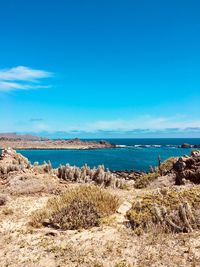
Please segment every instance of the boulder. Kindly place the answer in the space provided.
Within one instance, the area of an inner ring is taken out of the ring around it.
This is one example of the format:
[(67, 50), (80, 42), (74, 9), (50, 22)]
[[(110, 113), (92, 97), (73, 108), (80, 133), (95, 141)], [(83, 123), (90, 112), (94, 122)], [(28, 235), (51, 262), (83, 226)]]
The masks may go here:
[(185, 143), (181, 145), (181, 148), (189, 148), (193, 147), (189, 144)]
[(125, 201), (125, 202), (122, 203), (119, 207), (117, 211), (119, 214), (126, 215), (127, 211), (131, 209), (132, 205), (130, 202)]
[(191, 156), (189, 157), (181, 157), (174, 163), (173, 170), (175, 171), (176, 175), (176, 184), (179, 185), (183, 184), (188, 180), (193, 183), (198, 184), (200, 184), (200, 150), (195, 150), (191, 152)]

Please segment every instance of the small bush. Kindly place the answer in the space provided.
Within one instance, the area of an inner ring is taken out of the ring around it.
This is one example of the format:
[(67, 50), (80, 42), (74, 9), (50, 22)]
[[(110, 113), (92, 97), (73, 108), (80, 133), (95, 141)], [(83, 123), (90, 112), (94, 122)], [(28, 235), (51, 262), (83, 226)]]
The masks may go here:
[(153, 172), (155, 173), (151, 173), (145, 174), (143, 175), (138, 177), (135, 182), (134, 186), (136, 187), (134, 188), (141, 189), (147, 187), (150, 183), (160, 176), (161, 175), (157, 172)]
[(65, 230), (69, 229), (70, 230), (82, 228), (87, 229), (93, 226), (97, 226), (99, 225), (99, 221), (100, 215), (97, 210), (95, 206), (89, 201), (82, 200), (78, 200), (74, 199), (70, 204), (58, 211), (53, 214), (52, 213), (52, 218), (51, 220), (52, 224), (55, 228), (59, 228)]
[(174, 189), (169, 190), (165, 189), (152, 193), (148, 193), (143, 196), (140, 200), (136, 201), (132, 204), (132, 208), (127, 212), (127, 216), (133, 229), (138, 231), (139, 228), (143, 230), (147, 229), (149, 225), (154, 224), (160, 224), (166, 227), (165, 229), (176, 232), (185, 232), (192, 231), (192, 229), (200, 228), (200, 192), (199, 188), (191, 188), (178, 191)]
[(103, 189), (96, 186), (80, 186), (80, 187), (67, 191), (59, 196), (53, 198), (48, 201), (46, 207), (43, 209), (35, 212), (32, 217), (31, 226), (40, 226), (45, 223), (52, 227), (61, 229), (65, 230), (70, 229), (79, 229), (83, 228), (86, 229), (95, 226), (99, 226), (99, 219), (114, 213), (119, 205), (119, 201), (118, 198), (112, 195)]

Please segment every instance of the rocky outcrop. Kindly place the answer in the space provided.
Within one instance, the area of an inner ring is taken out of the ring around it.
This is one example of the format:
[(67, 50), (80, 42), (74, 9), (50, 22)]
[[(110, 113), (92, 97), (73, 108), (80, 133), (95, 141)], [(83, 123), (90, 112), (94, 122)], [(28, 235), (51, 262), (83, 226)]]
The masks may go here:
[(192, 144), (185, 143), (183, 144), (179, 147), (184, 148), (200, 148), (200, 144), (190, 145)]
[(193, 147), (189, 144), (185, 143), (181, 145), (181, 148), (189, 148)]
[(200, 184), (200, 150), (193, 150), (190, 156), (186, 155), (178, 158), (170, 158), (165, 161), (158, 167), (152, 172), (139, 176), (135, 181), (135, 188), (144, 188), (146, 187), (151, 188), (155, 188), (170, 187), (174, 185), (182, 185), (191, 183), (194, 184)]
[(45, 163), (39, 166), (31, 165), (27, 158), (18, 153), (14, 150), (10, 148), (3, 150), (2, 154), (0, 158), (0, 185), (7, 193), (16, 194), (27, 194), (45, 192), (53, 192), (57, 191), (57, 189), (59, 182), (56, 182), (57, 177), (54, 172), (50, 164)]
[(176, 174), (176, 179), (175, 181), (177, 185), (179, 185), (183, 184), (187, 181), (189, 181), (196, 184), (200, 184), (200, 152), (199, 150), (195, 150), (191, 152), (191, 156), (186, 156), (180, 157), (174, 165), (173, 168)]
[(5, 148), (2, 152), (2, 154), (0, 157), (0, 177), (3, 178), (7, 178), (8, 174), (12, 172), (22, 172), (26, 169), (29, 169), (31, 166), (27, 158), (26, 158), (20, 154), (16, 153), (16, 151), (10, 148), (6, 149)]

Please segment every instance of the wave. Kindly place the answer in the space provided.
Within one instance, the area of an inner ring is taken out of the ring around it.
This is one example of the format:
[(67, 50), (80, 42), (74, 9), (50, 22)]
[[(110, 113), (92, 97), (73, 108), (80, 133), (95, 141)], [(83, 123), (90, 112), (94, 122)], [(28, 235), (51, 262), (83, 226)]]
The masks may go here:
[(116, 145), (117, 148), (126, 148), (128, 146), (124, 145)]
[(118, 148), (137, 148), (135, 149), (140, 148), (165, 148), (163, 147), (170, 148), (176, 148), (180, 147), (177, 145), (173, 145), (157, 144), (144, 144), (146, 145), (142, 144), (128, 145), (126, 145), (120, 144), (115, 146)]

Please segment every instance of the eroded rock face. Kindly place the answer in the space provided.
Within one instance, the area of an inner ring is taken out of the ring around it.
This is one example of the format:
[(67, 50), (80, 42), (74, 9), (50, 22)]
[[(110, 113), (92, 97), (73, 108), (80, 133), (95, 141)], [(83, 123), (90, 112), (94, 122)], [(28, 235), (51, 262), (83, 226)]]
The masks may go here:
[(174, 164), (173, 168), (176, 174), (176, 184), (179, 185), (184, 184), (186, 180), (188, 180), (196, 184), (200, 184), (200, 152), (199, 150), (195, 150), (191, 152), (191, 156), (188, 156), (180, 157), (176, 163)]

